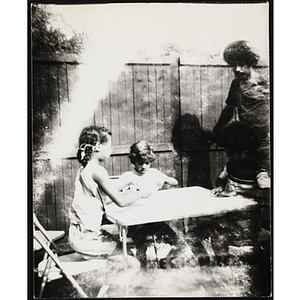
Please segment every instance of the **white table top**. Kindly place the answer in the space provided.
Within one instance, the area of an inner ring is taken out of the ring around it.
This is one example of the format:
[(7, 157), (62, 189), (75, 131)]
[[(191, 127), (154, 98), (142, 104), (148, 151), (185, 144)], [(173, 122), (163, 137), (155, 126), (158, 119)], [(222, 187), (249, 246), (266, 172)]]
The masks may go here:
[(245, 209), (256, 204), (254, 200), (244, 198), (240, 196), (228, 197), (215, 197), (211, 195), (210, 190), (200, 187), (188, 187), (184, 188), (172, 189), (159, 191), (154, 194), (148, 199), (140, 199), (130, 206), (121, 208), (113, 203), (108, 204), (106, 210), (107, 218), (119, 225), (125, 226), (149, 223), (194, 217), (218, 215), (232, 211)]

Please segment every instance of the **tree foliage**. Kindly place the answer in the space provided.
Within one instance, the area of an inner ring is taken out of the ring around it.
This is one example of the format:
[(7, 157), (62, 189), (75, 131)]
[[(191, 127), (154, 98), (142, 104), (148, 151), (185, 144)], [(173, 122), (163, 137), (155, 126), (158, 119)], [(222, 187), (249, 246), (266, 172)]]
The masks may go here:
[(32, 4), (31, 13), (31, 33), (32, 53), (33, 55), (48, 54), (54, 53), (57, 54), (78, 54), (82, 51), (84, 47), (83, 43), (85, 38), (84, 34), (80, 33), (75, 33), (71, 38), (67, 38), (66, 35), (59, 30), (52, 27), (51, 28), (50, 19), (53, 14), (47, 10), (47, 6), (39, 4)]

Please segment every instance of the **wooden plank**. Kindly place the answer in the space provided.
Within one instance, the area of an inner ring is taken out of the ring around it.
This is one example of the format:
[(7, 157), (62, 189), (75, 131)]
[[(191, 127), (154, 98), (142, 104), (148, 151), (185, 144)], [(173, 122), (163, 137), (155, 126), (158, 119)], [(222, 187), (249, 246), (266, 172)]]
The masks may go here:
[(147, 141), (149, 142), (151, 137), (150, 109), (149, 88), (149, 71), (148, 66), (143, 66), (141, 69), (142, 76), (143, 80), (142, 91), (142, 118), (143, 130), (143, 134), (142, 138)]
[(61, 121), (60, 114), (61, 112), (59, 95), (60, 91), (59, 82), (59, 76), (58, 72), (57, 65), (49, 65), (47, 66), (48, 72), (48, 77), (47, 79), (49, 83), (49, 111), (51, 126), (49, 129), (51, 131), (51, 135), (54, 136), (57, 129), (60, 125)]
[(188, 69), (186, 66), (181, 66), (180, 69), (180, 105), (181, 109), (180, 113), (180, 117), (188, 113), (192, 113), (190, 111), (190, 107), (189, 94), (190, 90), (189, 87), (191, 78), (189, 78), (189, 74)]
[(109, 175), (114, 175), (113, 170), (113, 157), (111, 157), (111, 158), (104, 162), (103, 163), (104, 168), (106, 169)]
[(170, 152), (162, 152), (164, 153), (159, 153), (160, 160), (159, 169), (161, 172), (169, 176), (174, 176), (174, 174), (173, 169), (174, 171), (173, 162), (172, 153)]
[(135, 139), (135, 117), (134, 113), (135, 113), (134, 107), (134, 103), (133, 82), (133, 71), (132, 67), (127, 67), (125, 77), (125, 85), (126, 105), (126, 109), (127, 129), (127, 134), (128, 144), (130, 144), (134, 143)]
[(171, 54), (170, 73), (170, 85), (171, 105), (171, 109), (172, 109), (171, 113), (172, 131), (177, 120), (179, 119), (180, 115), (180, 64), (179, 57), (174, 53)]
[(68, 98), (70, 103), (73, 99), (72, 98), (73, 95), (72, 92), (76, 83), (77, 83), (79, 79), (78, 74), (78, 65), (74, 64), (68, 64), (66, 65), (67, 69), (67, 76), (68, 94)]
[(121, 144), (120, 143), (120, 125), (119, 114), (118, 112), (120, 108), (119, 105), (119, 101), (117, 93), (117, 83), (110, 80), (109, 89), (110, 104), (111, 120), (112, 142), (112, 145), (116, 144), (117, 145)]
[(54, 173), (51, 165), (51, 161), (49, 160), (46, 162), (45, 171), (46, 178), (45, 183), (45, 197), (47, 209), (48, 227), (49, 230), (55, 230), (57, 227), (57, 217), (56, 202), (55, 193), (54, 178)]
[(157, 152), (154, 154), (156, 155), (155, 160), (151, 163), (151, 167), (153, 168), (160, 169), (160, 154), (161, 153)]
[[(101, 109), (102, 107), (102, 125), (110, 130), (112, 130), (111, 117), (111, 110), (110, 99), (109, 94), (108, 96), (102, 99), (101, 100), (102, 104)], [(112, 134), (114, 134), (113, 132)]]
[(165, 131), (164, 124), (165, 113), (164, 108), (164, 71), (163, 66), (159, 65), (157, 66), (156, 67), (156, 77), (157, 97), (157, 142), (164, 142), (164, 129)]
[(119, 156), (113, 156), (115, 157), (111, 157), (112, 165), (112, 169), (111, 173), (108, 174), (110, 175), (118, 175), (122, 174), (121, 159), (121, 157)]
[(210, 151), (209, 156), (210, 154), (210, 160), (211, 174), (210, 178), (213, 185), (215, 188), (215, 185), (216, 181), (223, 170), (224, 166), (223, 151)]
[(155, 66), (151, 65), (149, 66), (148, 67), (148, 89), (149, 109), (149, 130), (150, 134), (149, 139), (149, 143), (156, 143), (157, 139), (157, 117), (156, 96), (156, 71)]
[(141, 73), (141, 67), (136, 65), (134, 66), (133, 67), (133, 85), (134, 93), (133, 97), (134, 103), (134, 110), (135, 130), (135, 134), (134, 139), (135, 137), (135, 142), (139, 140), (143, 139), (143, 110), (142, 112), (143, 106), (142, 107), (143, 97), (143, 80), (144, 80)]
[(121, 168), (120, 173), (119, 175), (132, 169), (132, 166), (128, 157), (128, 155), (124, 155), (120, 156), (120, 164)]
[[(200, 119), (201, 120), (202, 109), (201, 104), (201, 99), (200, 80), (201, 80), (200, 75), (200, 68), (197, 66), (193, 66), (193, 97), (192, 101), (193, 105), (193, 112), (194, 114), (198, 119), (201, 127)], [(195, 124), (196, 127), (199, 124)]]
[(206, 123), (206, 116), (209, 116), (210, 112), (209, 109), (210, 105), (209, 101), (210, 101), (209, 91), (210, 92), (208, 87), (209, 87), (208, 69), (209, 68), (205, 66), (200, 68), (200, 72), (201, 84), (200, 88), (201, 92), (201, 101), (202, 107), (201, 112), (202, 110), (201, 118), (201, 122), (200, 120), (202, 130), (211, 130), (211, 128), (207, 128)]
[(75, 54), (48, 54), (48, 53), (44, 55), (34, 56), (33, 59), (34, 62), (41, 62), (46, 63), (44, 62), (62, 63), (60, 62), (66, 63), (66, 62), (75, 64), (79, 64), (81, 60), (79, 55)]
[(58, 103), (58, 110), (59, 108), (58, 115), (58, 120), (57, 125), (60, 129), (61, 125), (66, 122), (67, 116), (64, 114), (65, 110), (65, 106), (68, 104), (69, 100), (69, 94), (68, 77), (68, 73), (67, 64), (60, 64), (57, 69), (58, 83), (58, 93), (59, 91), (58, 98), (59, 102)]
[(164, 142), (166, 142), (171, 141), (172, 129), (172, 108), (171, 101), (170, 82), (170, 66), (164, 66), (164, 107), (165, 111), (164, 126)]
[(48, 66), (46, 65), (41, 65), (40, 68), (40, 89), (42, 120), (43, 128), (42, 145), (42, 149), (44, 149), (47, 144), (51, 143), (52, 139), (52, 134), (51, 129), (52, 125), (51, 120), (51, 112), (50, 108), (51, 106), (51, 102), (49, 98), (50, 91), (49, 86)]
[(43, 114), (41, 92), (41, 84), (40, 65), (38, 64), (33, 64), (33, 100), (32, 105), (33, 121), (32, 125), (33, 143), (33, 150), (37, 151), (38, 150), (42, 150), (43, 127)]
[(99, 102), (98, 100), (97, 104), (94, 109), (94, 120), (95, 126), (104, 126), (103, 116), (104, 104), (103, 105), (104, 100), (103, 99), (99, 99)]
[(128, 116), (127, 112), (128, 112), (126, 96), (126, 77), (125, 72), (122, 72), (118, 80), (117, 87), (117, 95), (119, 104), (119, 108), (118, 112), (119, 116), (120, 132), (120, 145), (124, 145), (128, 144)]
[(208, 131), (212, 131), (214, 127), (218, 120), (221, 113), (222, 101), (222, 69), (218, 68), (210, 68), (209, 71), (208, 76), (210, 84), (208, 88), (209, 88), (210, 94), (210, 99), (209, 97), (210, 103), (209, 114), (207, 118), (206, 119), (206, 123), (204, 120), (204, 126)]
[(63, 161), (61, 158), (58, 163), (53, 167), (54, 179), (55, 204), (56, 216), (56, 230), (65, 230), (66, 218), (65, 203), (64, 182)]
[(68, 230), (69, 224), (69, 210), (72, 204), (74, 192), (74, 185), (75, 179), (73, 175), (72, 164), (72, 160), (70, 159), (63, 159), (62, 162), (63, 182), (63, 189), (64, 187), (63, 195), (64, 193), (63, 202), (63, 208), (65, 216), (64, 218), (65, 222), (64, 227), (65, 232), (69, 231)]
[(40, 221), (42, 225), (46, 227), (48, 222), (47, 221), (47, 212), (46, 203), (44, 195), (45, 189), (45, 178), (44, 167), (45, 161), (41, 160), (35, 160), (37, 161), (33, 161), (32, 166), (33, 173), (32, 182), (33, 183), (32, 190), (33, 200), (32, 198), (33, 204), (33, 210), (36, 215)]

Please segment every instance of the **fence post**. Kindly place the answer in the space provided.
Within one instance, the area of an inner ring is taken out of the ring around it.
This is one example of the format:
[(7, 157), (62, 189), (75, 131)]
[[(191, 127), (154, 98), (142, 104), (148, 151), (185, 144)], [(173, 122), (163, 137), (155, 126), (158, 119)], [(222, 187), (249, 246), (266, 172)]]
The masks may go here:
[(174, 125), (177, 119), (178, 120), (180, 116), (180, 71), (179, 69), (180, 59), (177, 54), (173, 52), (172, 54), (171, 52), (170, 71), (170, 87), (171, 97), (172, 117), (172, 125)]
[[(172, 120), (172, 142), (173, 140), (173, 134), (178, 135), (178, 129), (181, 130), (181, 111), (180, 88), (180, 58), (176, 52), (172, 52), (170, 59), (170, 88), (171, 98)], [(185, 186), (185, 182), (183, 174), (183, 170), (182, 151), (179, 152), (174, 158), (173, 160), (176, 177), (181, 187)], [(181, 135), (179, 132), (180, 138), (179, 144), (182, 145), (181, 140)], [(175, 142), (178, 143), (178, 141)]]

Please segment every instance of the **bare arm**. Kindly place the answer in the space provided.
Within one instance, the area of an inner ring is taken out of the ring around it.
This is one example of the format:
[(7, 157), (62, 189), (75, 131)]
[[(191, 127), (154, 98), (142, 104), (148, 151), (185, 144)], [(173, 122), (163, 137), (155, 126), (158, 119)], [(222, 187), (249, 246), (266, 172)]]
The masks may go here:
[(174, 178), (172, 177), (166, 176), (166, 178), (165, 182), (170, 185), (178, 185), (178, 181)]
[(121, 207), (129, 206), (130, 205), (140, 198), (148, 196), (149, 198), (150, 194), (146, 195), (139, 191), (137, 191), (134, 193), (127, 194), (121, 193), (111, 181), (109, 178), (108, 174), (105, 169), (98, 167), (100, 168), (93, 172), (92, 177), (93, 179), (98, 185), (115, 204)]

